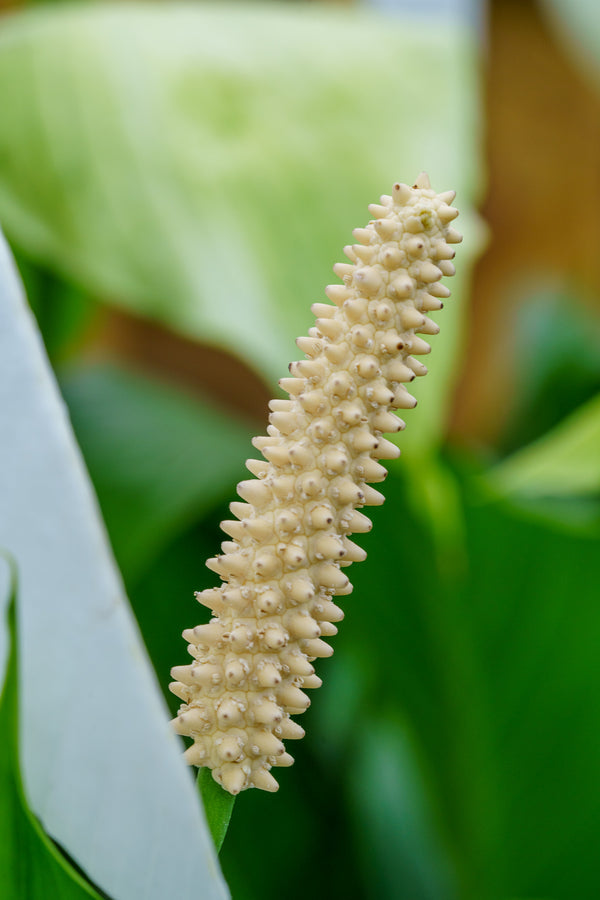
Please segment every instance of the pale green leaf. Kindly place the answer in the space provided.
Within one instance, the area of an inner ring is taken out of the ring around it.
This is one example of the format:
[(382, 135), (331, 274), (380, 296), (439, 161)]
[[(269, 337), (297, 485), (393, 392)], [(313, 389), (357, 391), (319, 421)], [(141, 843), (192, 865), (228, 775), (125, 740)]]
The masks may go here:
[(425, 168), (437, 190), (457, 189), (465, 245), (458, 250), (458, 277), (443, 317), (444, 337), (435, 348), (431, 376), (416, 388), (420, 403), (403, 446), (430, 444), (443, 429), (462, 344), (461, 298), (465, 297), (467, 275), (480, 240), (471, 207), (479, 191), (478, 46), (468, 26), (444, 20), (392, 18), (365, 11), (290, 4), (221, 4), (217, 5), (119, 6), (70, 6), (40, 9), (6, 19), (0, 39), (0, 100), (4, 121), (0, 136), (0, 215), (14, 244), (96, 295), (156, 319), (185, 334), (226, 348), (274, 382), (298, 353), (292, 341), (312, 324), (309, 305), (319, 299), (352, 229), (370, 220), (366, 206), (398, 180), (411, 181)]

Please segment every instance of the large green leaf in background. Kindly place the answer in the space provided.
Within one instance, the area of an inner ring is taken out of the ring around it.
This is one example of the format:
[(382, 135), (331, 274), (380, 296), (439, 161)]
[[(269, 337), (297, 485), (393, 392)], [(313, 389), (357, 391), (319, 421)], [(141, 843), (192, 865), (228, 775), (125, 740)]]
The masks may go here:
[[(398, 179), (408, 181), (426, 168), (437, 190), (458, 189), (462, 230), (468, 234), (454, 292), (460, 299), (478, 242), (470, 207), (479, 189), (476, 38), (465, 26), (448, 20), (391, 19), (356, 10), (250, 4), (169, 6), (55, 7), (4, 18), (0, 38), (0, 216), (14, 245), (96, 295), (153, 317), (186, 334), (219, 345), (242, 357), (270, 380), (281, 376), (298, 352), (291, 342), (311, 324), (309, 304), (319, 299), (353, 227), (367, 223), (367, 206)], [(444, 313), (444, 337), (436, 351), (434, 373), (416, 388), (422, 403), (404, 445), (430, 443), (443, 427), (447, 398), (456, 377), (455, 359), (460, 343), (460, 308), (453, 299)]]
[[(373, 512), (374, 530), (359, 540), (369, 554), (366, 563), (349, 570), (355, 592), (342, 600), (347, 615), (335, 640), (336, 656), (318, 667), (325, 682), (314, 705), (313, 746), (318, 749), (347, 714), (348, 727), (322, 763), (331, 778), (339, 769), (360, 812), (354, 827), (359, 831), (368, 820), (385, 846), (373, 847), (364, 868), (374, 896), (417, 897), (401, 885), (390, 895), (385, 860), (393, 859), (409, 885), (412, 870), (402, 865), (408, 834), (414, 841), (412, 877), (421, 859), (439, 896), (479, 899), (513, 897), (593, 900), (600, 893), (600, 876), (596, 867), (600, 814), (600, 736), (598, 643), (600, 639), (600, 556), (598, 539), (558, 531), (552, 524), (526, 519), (512, 503), (493, 503), (474, 486), (472, 472), (458, 473), (458, 496), (463, 516), (467, 567), (450, 575), (435, 570), (432, 539), (405, 501), (407, 486), (400, 460), (386, 481), (387, 504)], [(406, 755), (407, 743), (415, 745), (417, 777), (408, 777), (422, 811), (414, 817), (414, 798), (406, 795), (394, 805), (386, 801), (391, 792), (399, 798), (406, 774), (416, 767)], [(328, 673), (341, 663), (337, 653), (360, 663), (343, 693)], [(378, 803), (357, 781), (357, 765), (381, 799)], [(402, 727), (390, 726), (389, 710), (402, 720)], [(411, 739), (394, 748), (403, 732)]]
[(443, 847), (432, 813), (429, 789), (418, 769), (418, 760), (411, 744), (411, 737), (395, 708), (388, 716), (378, 708), (376, 717), (365, 716), (358, 724), (355, 737), (355, 774), (349, 780), (348, 789), (354, 810), (357, 852), (362, 856), (362, 868), (367, 872), (377, 867), (378, 879), (365, 879), (369, 887), (368, 896), (374, 900), (380, 897), (400, 897), (412, 900), (445, 900), (456, 897), (453, 871), (447, 848)]
[(558, 530), (551, 524), (528, 520), (509, 503), (488, 503), (479, 493), (467, 490), (466, 509), (470, 570), (461, 593), (468, 616), (464, 623), (477, 654), (482, 699), (487, 712), (485, 728), (495, 786), (495, 814), (485, 826), (494, 828), (490, 867), (499, 896), (551, 898), (555, 900), (595, 900), (600, 894), (600, 872), (598, 868), (598, 836), (600, 832), (600, 666), (598, 648), (600, 641), (600, 543), (597, 537), (584, 537)]
[[(349, 643), (355, 657), (363, 661), (361, 679), (368, 687), (352, 717), (348, 741), (354, 740), (364, 767), (364, 751), (373, 729), (382, 735), (376, 754), (380, 766), (403, 768), (387, 789), (399, 796), (406, 781), (412, 781), (414, 794), (398, 806), (373, 804), (362, 790), (352, 785), (354, 767), (348, 766), (346, 775), (355, 804), (360, 802), (364, 815), (387, 841), (380, 854), (399, 861), (407, 856), (407, 835), (412, 835), (418, 854), (406, 876), (413, 881), (418, 871), (429, 871), (429, 883), (421, 876), (419, 896), (428, 896), (435, 884), (441, 898), (459, 897), (463, 900), (484, 900), (493, 895), (486, 873), (490, 865), (497, 803), (495, 777), (488, 738), (490, 713), (482, 697), (481, 668), (475, 633), (470, 625), (470, 615), (457, 590), (465, 573), (437, 565), (435, 535), (424, 517), (408, 501), (413, 477), (401, 459), (392, 465), (385, 483), (386, 504), (368, 512), (374, 523), (373, 531), (358, 539), (369, 555), (366, 562), (349, 570), (355, 591), (343, 601), (346, 614), (337, 642), (337, 649)], [(379, 885), (382, 897), (389, 882), (384, 871)], [(401, 726), (390, 723), (390, 710), (401, 720)], [(325, 681), (322, 691), (334, 703)], [(411, 900), (411, 892), (397, 894), (404, 900)]]
[(58, 841), (99, 886), (118, 900), (161, 900), (169, 894), (188, 899), (197, 896), (199, 887), (208, 899), (228, 896), (190, 777), (182, 761), (142, 642), (132, 619), (120, 578), (108, 549), (91, 488), (31, 316), (28, 311), (5, 243), (0, 241), (0, 435), (0, 544), (15, 558), (20, 578), (20, 596), (22, 761), (25, 789), (32, 808), (49, 834)]
[(92, 478), (120, 569), (129, 587), (172, 537), (210, 511), (218, 501), (232, 491), (232, 485), (244, 477), (244, 461), (252, 452), (250, 431), (237, 421), (174, 388), (113, 366), (97, 365), (70, 371), (62, 380), (62, 387), (76, 435)]

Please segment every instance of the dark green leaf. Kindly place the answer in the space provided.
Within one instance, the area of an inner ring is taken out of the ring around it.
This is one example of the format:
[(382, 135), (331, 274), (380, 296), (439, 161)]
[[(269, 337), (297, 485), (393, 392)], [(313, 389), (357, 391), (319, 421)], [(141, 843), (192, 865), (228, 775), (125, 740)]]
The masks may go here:
[(175, 388), (113, 366), (101, 365), (71, 372), (61, 383), (75, 432), (97, 492), (117, 560), (130, 587), (150, 561), (178, 532), (186, 529), (195, 519), (203, 517), (243, 477), (244, 461), (251, 452), (250, 433), (245, 426)]
[(503, 496), (533, 498), (545, 497), (558, 498), (582, 497), (600, 494), (600, 394), (579, 408), (551, 431), (530, 445), (518, 451), (493, 469), (486, 480)]
[[(544, 436), (577, 409), (596, 395), (600, 389), (600, 319), (580, 300), (577, 286), (573, 285), (570, 290), (546, 289), (532, 295), (529, 290), (521, 300), (514, 329), (514, 353), (515, 367), (518, 372), (518, 390), (510, 392), (508, 425), (502, 440), (502, 454), (514, 452)], [(511, 291), (519, 293), (518, 286), (511, 285)]]
[(209, 769), (200, 767), (197, 778), (198, 788), (203, 802), (209, 829), (213, 838), (217, 852), (220, 851), (228, 829), (234, 803), (236, 798), (223, 789), (213, 778)]
[(28, 301), (33, 312), (44, 341), (44, 345), (52, 365), (62, 364), (75, 354), (81, 341), (89, 331), (101, 310), (100, 304), (94, 303), (86, 293), (72, 283), (61, 278), (45, 267), (37, 265), (13, 248), (13, 254), (23, 281)]
[(464, 587), (465, 606), (470, 612), (470, 631), (476, 636), (481, 686), (487, 712), (487, 732), (495, 756), (491, 776), (496, 784), (495, 837), (490, 865), (497, 887), (505, 896), (550, 897), (554, 900), (595, 900), (600, 894), (600, 875), (597, 864), (597, 847), (600, 830), (600, 711), (598, 700), (600, 693), (600, 591), (600, 540), (563, 532), (540, 521), (526, 519), (508, 503), (487, 503), (475, 495), (466, 504), (468, 548), (472, 568)]
[[(372, 532), (357, 539), (369, 554), (366, 562), (348, 571), (355, 588), (350, 598), (342, 598), (346, 614), (335, 649), (338, 653), (348, 641), (367, 676), (369, 688), (353, 721), (359, 731), (381, 727), (387, 755), (395, 744), (400, 768), (406, 755), (400, 740), (388, 741), (389, 724), (371, 724), (374, 715), (384, 719), (394, 710), (419, 752), (418, 766), (424, 779), (423, 790), (431, 798), (425, 817), (436, 827), (427, 842), (431, 849), (447, 846), (460, 897), (484, 900), (483, 879), (492, 852), (496, 810), (493, 753), (488, 734), (488, 709), (482, 696), (481, 663), (470, 611), (457, 589), (465, 567), (463, 536), (455, 534), (449, 547), (460, 548), (460, 559), (451, 567), (438, 546), (451, 522), (462, 519), (463, 498), (447, 487), (438, 501), (440, 515), (453, 514), (449, 522), (430, 526), (435, 504), (427, 498), (418, 511), (418, 494), (411, 475), (401, 460), (391, 465), (385, 484), (386, 502), (380, 509), (368, 510), (374, 524)], [(440, 870), (431, 873), (432, 884), (449, 885), (442, 853), (432, 856)], [(452, 475), (437, 460), (431, 478), (441, 484), (452, 482)], [(385, 896), (388, 874), (375, 870), (372, 887)], [(390, 828), (405, 822), (408, 811), (400, 804), (391, 820)], [(404, 879), (414, 882), (415, 872), (398, 867), (399, 891)], [(348, 781), (354, 777), (354, 755), (346, 760)], [(427, 485), (427, 478), (422, 475), (417, 486)]]
[[(393, 897), (397, 900), (445, 900), (457, 897), (448, 850), (442, 846), (428, 786), (421, 771), (413, 737), (399, 720), (396, 712), (390, 715), (378, 710), (379, 716), (356, 723), (354, 769), (349, 780), (349, 792), (353, 806), (358, 853), (367, 874), (366, 880), (371, 898)], [(371, 874), (374, 869), (378, 872), (375, 880)]]

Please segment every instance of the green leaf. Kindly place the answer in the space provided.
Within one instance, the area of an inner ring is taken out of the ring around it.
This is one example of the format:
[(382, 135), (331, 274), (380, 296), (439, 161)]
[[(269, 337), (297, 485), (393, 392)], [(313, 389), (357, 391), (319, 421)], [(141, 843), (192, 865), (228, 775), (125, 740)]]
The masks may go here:
[(208, 825), (218, 853), (220, 851), (228, 829), (234, 803), (236, 798), (223, 789), (213, 778), (211, 771), (204, 767), (199, 769), (197, 780), (198, 787), (204, 806)]
[(405, 725), (398, 721), (398, 713), (384, 714), (358, 724), (355, 752), (355, 768), (350, 777), (349, 790), (351, 801), (355, 807), (355, 827), (358, 831), (357, 844), (369, 883), (373, 868), (377, 869), (378, 877), (370, 893), (372, 897), (393, 897), (397, 900), (444, 900), (456, 897), (456, 889), (447, 850), (442, 847), (438, 829), (413, 739)]
[(468, 27), (447, 21), (391, 18), (364, 11), (311, 6), (242, 4), (47, 8), (6, 17), (0, 37), (0, 90), (4, 122), (0, 138), (0, 215), (14, 244), (94, 294), (156, 319), (185, 334), (219, 346), (241, 357), (271, 381), (282, 376), (297, 351), (292, 341), (310, 327), (309, 303), (319, 299), (352, 229), (370, 220), (366, 206), (399, 179), (409, 181), (425, 168), (437, 189), (457, 189), (465, 244), (459, 251), (458, 272), (431, 376), (418, 389), (420, 404), (404, 446), (435, 441), (443, 429), (463, 343), (463, 307), (468, 273), (481, 238), (471, 207), (479, 191), (478, 46)]
[(122, 900), (162, 900), (167, 894), (191, 900), (200, 890), (208, 899), (228, 896), (193, 784), (168, 723), (168, 715), (109, 550), (89, 482), (64, 409), (4, 241), (0, 240), (0, 494), (2, 501), (0, 543), (15, 559), (20, 572), (22, 768), (29, 803), (47, 831), (103, 891)]
[[(453, 536), (445, 551), (460, 547), (462, 560), (452, 567), (440, 545), (446, 539), (444, 525), (432, 528), (431, 518), (438, 503), (438, 514), (456, 516), (463, 530), (464, 502), (451, 474), (439, 460), (431, 474), (433, 484), (445, 485), (439, 500), (426, 499), (424, 511), (417, 511), (411, 474), (401, 459), (391, 467), (385, 483), (386, 503), (380, 508), (369, 510), (374, 530), (358, 539), (369, 555), (365, 564), (351, 568), (352, 594), (343, 604), (347, 614), (340, 630), (340, 640), (347, 642), (365, 669), (369, 692), (354, 716), (355, 734), (372, 729), (382, 736), (373, 766), (385, 756), (387, 771), (394, 767), (388, 758), (396, 755), (398, 771), (393, 789), (399, 804), (404, 770), (408, 764), (407, 753), (418, 749), (417, 768), (424, 782), (425, 804), (421, 820), (422, 852), (429, 855), (432, 867), (430, 884), (409, 866), (405, 877), (410, 884), (417, 876), (420, 893), (434, 890), (434, 884), (451, 896), (455, 880), (459, 897), (487, 900), (485, 876), (493, 849), (497, 799), (489, 732), (489, 713), (482, 690), (478, 637), (471, 624), (471, 611), (457, 589), (465, 575), (465, 547)], [(373, 887), (383, 897), (389, 893), (389, 869), (376, 869), (372, 877)], [(392, 818), (381, 773), (371, 777), (381, 779), (373, 804), (386, 804), (381, 818)], [(410, 811), (400, 804), (395, 820), (404, 822)], [(352, 781), (355, 754), (348, 759), (346, 778)], [(396, 710), (401, 725), (389, 724), (389, 709)], [(362, 754), (373, 741), (361, 738)], [(319, 672), (324, 681), (323, 691), (327, 691), (326, 674)], [(354, 830), (362, 828), (360, 818)]]
[(519, 387), (509, 404), (509, 418), (504, 427), (500, 450), (503, 457), (542, 437), (581, 405), (591, 399), (600, 390), (600, 320), (597, 314), (582, 302), (578, 289), (574, 286), (563, 285), (545, 286), (539, 291), (520, 291), (518, 283), (510, 289), (521, 295), (514, 330), (514, 359), (518, 361)]
[[(27, 805), (20, 772), (19, 755), (18, 653), (16, 620), (17, 588), (16, 570), (9, 559), (0, 550), (0, 568), (4, 562), (10, 566), (10, 595), (7, 606), (8, 644), (8, 659), (3, 689), (0, 696), (0, 792), (3, 801), (0, 807), (0, 880), (4, 900), (46, 900), (51, 897), (55, 900), (81, 900), (92, 897), (100, 900), (100, 894), (75, 870), (45, 833)], [(3, 596), (0, 601), (5, 606)]]
[(506, 496), (535, 498), (544, 497), (577, 497), (600, 493), (600, 394), (583, 405), (542, 438), (514, 454), (491, 470), (487, 479), (494, 489)]
[(147, 565), (175, 535), (206, 514), (216, 503), (233, 490), (233, 485), (243, 477), (244, 461), (252, 452), (250, 430), (221, 412), (173, 387), (111, 365), (98, 365), (72, 371), (60, 381), (75, 432), (96, 490), (115, 554), (129, 587)]
[(43, 338), (45, 348), (52, 365), (62, 364), (76, 353), (81, 343), (90, 333), (104, 311), (101, 304), (92, 302), (85, 292), (71, 283), (65, 281), (46, 268), (35, 264), (18, 252), (13, 254), (25, 289), (28, 300)]
[[(466, 505), (468, 547), (471, 569), (463, 588), (465, 608), (469, 611), (468, 627), (475, 637), (479, 662), (479, 693), (484, 697), (487, 714), (486, 728), (493, 753), (493, 767), (487, 774), (495, 781), (496, 801), (482, 817), (487, 826), (495, 820), (493, 852), (488, 861), (488, 871), (493, 873), (494, 896), (550, 897), (554, 900), (595, 900), (600, 894), (600, 874), (597, 864), (597, 846), (600, 829), (600, 709), (600, 669), (598, 651), (600, 636), (600, 559), (598, 539), (556, 531), (554, 527), (525, 518), (511, 503), (488, 503), (475, 495)], [(465, 693), (465, 705), (472, 703), (471, 692)]]
[[(355, 591), (342, 604), (346, 610), (335, 651), (361, 660), (360, 680), (351, 709), (354, 739), (344, 758), (339, 751), (323, 781), (340, 773), (369, 814), (381, 835), (387, 821), (390, 841), (411, 815), (411, 798), (400, 795), (405, 757), (400, 734), (384, 722), (388, 710), (394, 709), (418, 750), (425, 797), (431, 797), (428, 819), (439, 826), (438, 846), (447, 847), (460, 896), (474, 900), (512, 896), (592, 899), (598, 896), (597, 837), (600, 832), (600, 736), (598, 643), (600, 639), (600, 559), (598, 539), (559, 532), (555, 527), (526, 517), (510, 502), (494, 503), (474, 490), (470, 472), (458, 479), (464, 554), (469, 566), (455, 571), (436, 566), (434, 537), (406, 501), (408, 474), (401, 478), (402, 459), (386, 481), (386, 505), (373, 511), (374, 531), (359, 540), (368, 552), (368, 561), (350, 572)], [(379, 868), (368, 853), (369, 881), (374, 896), (390, 896), (386, 854)], [(357, 759), (370, 778), (369, 789), (356, 785)], [(325, 663), (317, 671), (324, 680), (323, 691), (334, 706)], [(354, 825), (356, 834), (365, 834), (362, 817)], [(437, 846), (434, 833), (420, 848)], [(403, 884), (400, 864), (396, 896)], [(407, 833), (417, 840), (419, 829)]]

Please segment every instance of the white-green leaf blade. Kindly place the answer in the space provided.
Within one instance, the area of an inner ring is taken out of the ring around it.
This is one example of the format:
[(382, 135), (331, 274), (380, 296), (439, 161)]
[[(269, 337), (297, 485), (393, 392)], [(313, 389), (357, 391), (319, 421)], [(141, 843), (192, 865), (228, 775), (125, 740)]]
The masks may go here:
[(61, 843), (96, 883), (118, 900), (163, 900), (164, 896), (222, 898), (228, 896), (195, 794), (193, 782), (179, 755), (177, 743), (169, 731), (168, 716), (135, 625), (98, 516), (96, 502), (31, 317), (25, 304), (4, 239), (0, 241), (0, 434), (0, 543), (15, 556), (21, 577), (22, 741), (25, 784), (30, 802), (49, 834)]

